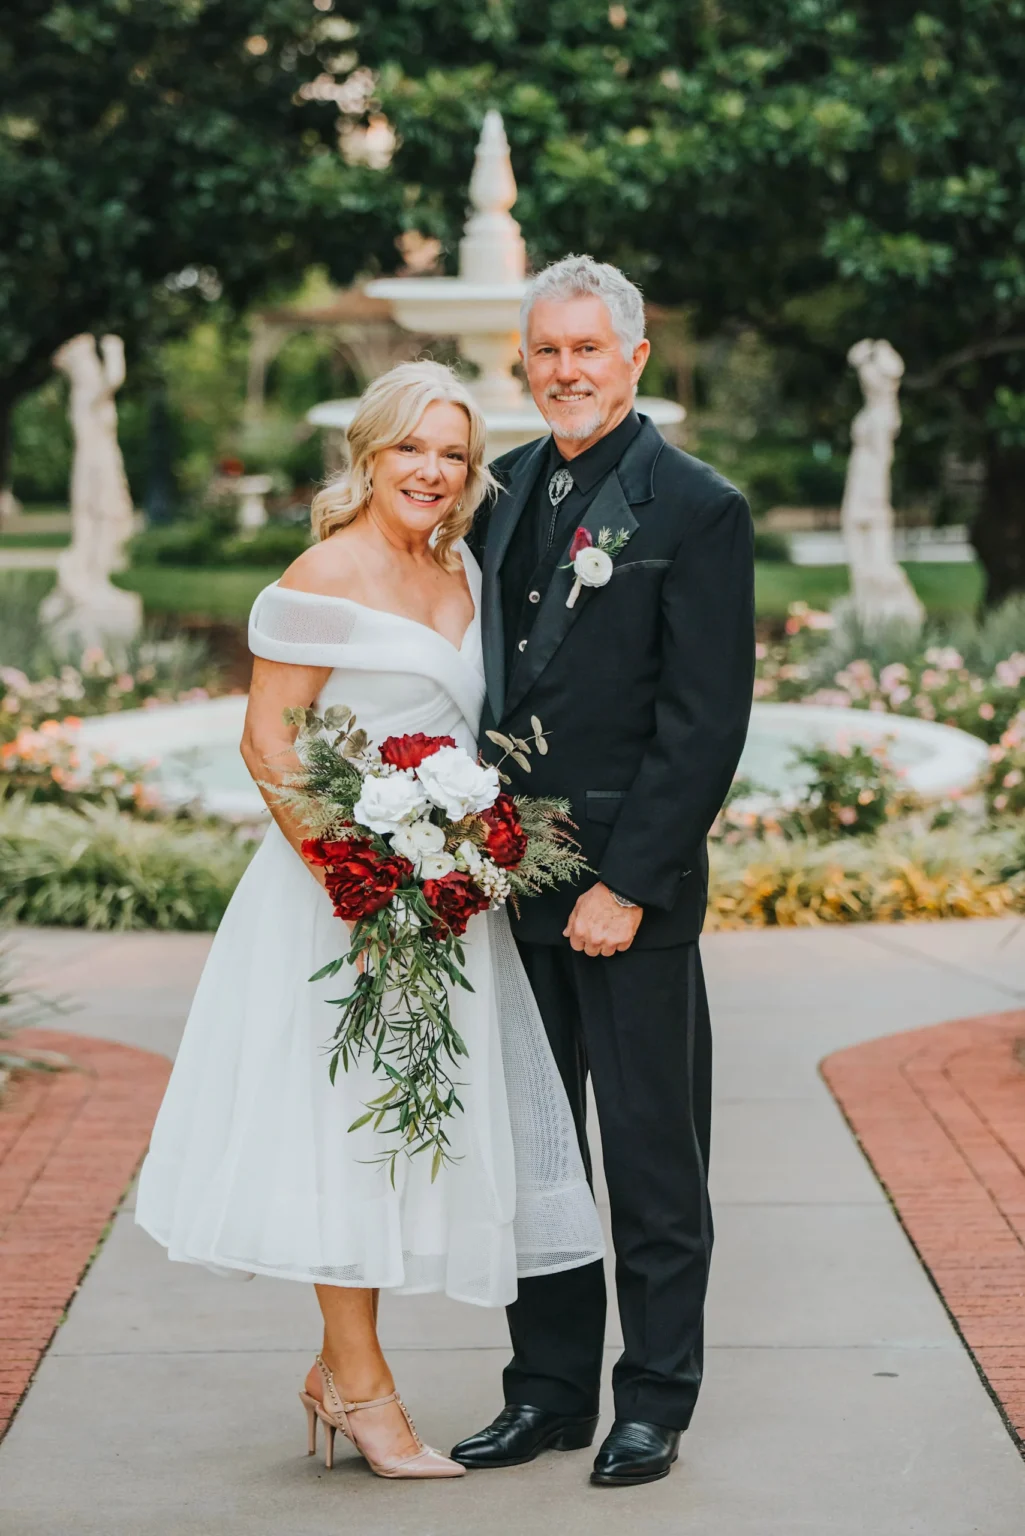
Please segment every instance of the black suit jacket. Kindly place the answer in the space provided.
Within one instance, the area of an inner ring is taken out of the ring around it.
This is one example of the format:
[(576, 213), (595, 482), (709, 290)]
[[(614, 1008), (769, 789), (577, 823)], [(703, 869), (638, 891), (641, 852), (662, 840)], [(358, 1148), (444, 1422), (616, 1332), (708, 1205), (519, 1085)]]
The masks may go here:
[[(630, 533), (606, 587), (582, 590), (573, 609), (565, 606), (573, 581), (567, 548), (541, 599), (527, 648), (506, 677), (501, 585), (503, 556), (548, 452), (548, 438), (512, 451), (491, 465), (503, 488), (490, 511), (480, 513), (471, 541), (483, 569), (483, 639), (487, 692), (480, 737), (483, 755), (493, 762), (500, 753), (484, 734), (490, 728), (528, 737), (535, 714), (548, 734), (548, 755), (532, 754), (529, 775), (507, 761), (511, 792), (567, 796), (587, 863), (606, 884), (645, 907), (635, 946), (663, 947), (695, 940), (703, 923), (707, 892), (706, 836), (734, 776), (748, 728), (754, 672), (753, 548), (750, 513), (742, 495), (709, 466), (668, 444), (646, 417), (641, 430), (593, 499), (582, 521), (596, 539), (601, 528)], [(575, 899), (593, 877), (522, 903), (512, 923), (518, 939), (558, 944)]]

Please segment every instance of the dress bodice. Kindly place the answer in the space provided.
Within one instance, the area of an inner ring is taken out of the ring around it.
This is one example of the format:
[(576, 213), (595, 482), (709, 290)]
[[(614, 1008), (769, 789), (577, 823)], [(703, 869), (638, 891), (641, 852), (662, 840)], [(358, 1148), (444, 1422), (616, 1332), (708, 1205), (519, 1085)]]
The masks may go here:
[(346, 704), (374, 742), (396, 733), (452, 734), (460, 745), (474, 752), (485, 688), (480, 635), (480, 573), (468, 549), (459, 546), (474, 604), (474, 616), (458, 648), (432, 628), (408, 618), (346, 599), (282, 588), (276, 582), (259, 593), (250, 616), (249, 645), (254, 655), (277, 662), (333, 669), (317, 700), (319, 709)]

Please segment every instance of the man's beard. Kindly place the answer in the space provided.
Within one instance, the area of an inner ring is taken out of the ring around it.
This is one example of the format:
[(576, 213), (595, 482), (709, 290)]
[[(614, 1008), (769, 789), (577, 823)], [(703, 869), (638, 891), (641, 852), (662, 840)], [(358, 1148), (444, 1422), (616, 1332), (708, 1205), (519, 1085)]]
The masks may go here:
[[(551, 417), (547, 413), (543, 413), (555, 436), (567, 441), (583, 441), (597, 434), (605, 422), (600, 409), (596, 409), (592, 416), (571, 426), (556, 426)], [(546, 396), (546, 403), (551, 397), (555, 391), (550, 391)], [(588, 398), (588, 394), (583, 394), (580, 398)]]

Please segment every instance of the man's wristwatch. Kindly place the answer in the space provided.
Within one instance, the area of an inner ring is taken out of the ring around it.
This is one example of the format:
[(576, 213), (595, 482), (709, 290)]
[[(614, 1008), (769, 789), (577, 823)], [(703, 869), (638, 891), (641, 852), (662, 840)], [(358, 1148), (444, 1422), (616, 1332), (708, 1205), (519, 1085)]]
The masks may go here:
[(630, 909), (636, 909), (642, 905), (622, 895), (618, 892), (610, 889), (610, 893), (618, 905), (623, 908)]

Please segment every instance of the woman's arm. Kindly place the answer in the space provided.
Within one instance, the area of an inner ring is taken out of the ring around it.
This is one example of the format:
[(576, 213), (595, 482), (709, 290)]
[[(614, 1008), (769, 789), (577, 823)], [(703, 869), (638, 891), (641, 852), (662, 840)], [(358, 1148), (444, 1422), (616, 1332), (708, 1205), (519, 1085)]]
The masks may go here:
[[(263, 788), (263, 784), (280, 784), (287, 773), (298, 771), (301, 765), (294, 749), (297, 730), (284, 724), (283, 713), (289, 707), (311, 707), (330, 674), (330, 668), (306, 667), (255, 658), (244, 730), (240, 750), (248, 771), (256, 782), (274, 819), (288, 841), (301, 857), (301, 844), (307, 834), (293, 815)], [(311, 874), (324, 885), (324, 870), (307, 864)]]

